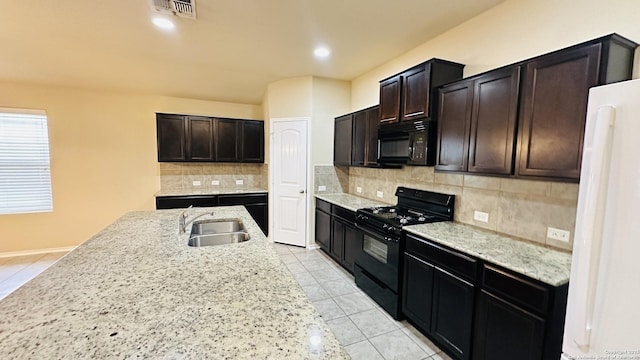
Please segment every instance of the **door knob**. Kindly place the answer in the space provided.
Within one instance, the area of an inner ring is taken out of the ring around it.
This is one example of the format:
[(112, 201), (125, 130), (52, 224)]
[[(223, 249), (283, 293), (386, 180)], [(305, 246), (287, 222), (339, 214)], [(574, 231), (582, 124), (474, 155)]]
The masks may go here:
[(300, 190), (299, 193), (301, 194), (305, 193), (305, 190)]

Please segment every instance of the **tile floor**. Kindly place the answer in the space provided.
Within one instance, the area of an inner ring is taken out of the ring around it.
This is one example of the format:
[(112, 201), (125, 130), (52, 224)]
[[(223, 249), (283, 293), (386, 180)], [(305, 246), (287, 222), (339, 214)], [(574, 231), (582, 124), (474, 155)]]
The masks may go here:
[(0, 258), (0, 300), (45, 270), (59, 259), (67, 253), (65, 252), (51, 253)]
[[(353, 276), (334, 262), (322, 250), (308, 250), (300, 247), (272, 244), (275, 250), (308, 296), (353, 360), (399, 359), (408, 360), (450, 360), (450, 358), (406, 321), (397, 322), (366, 295), (355, 285)], [(45, 254), (0, 258), (0, 300), (19, 287), (42, 272), (67, 253), (61, 252)]]
[(352, 275), (334, 262), (329, 256), (319, 249), (313, 250), (273, 243), (274, 248), (338, 339), (354, 360), (395, 359), (410, 360), (414, 359), (447, 360), (451, 359), (406, 321), (396, 321), (356, 286)]

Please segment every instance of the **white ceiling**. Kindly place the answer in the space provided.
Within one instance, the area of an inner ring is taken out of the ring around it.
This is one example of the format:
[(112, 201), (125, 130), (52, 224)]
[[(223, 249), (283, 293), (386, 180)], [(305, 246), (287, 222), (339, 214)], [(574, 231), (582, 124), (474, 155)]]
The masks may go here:
[[(260, 104), (268, 83), (287, 77), (310, 75), (349, 80), (392, 59), (439, 34), (496, 5), (504, 0), (205, 0), (197, 0), (197, 21), (175, 17), (176, 29), (171, 33), (159, 31), (152, 24), (149, 0), (56, 0), (52, 1), (2, 0), (0, 4), (0, 80), (40, 83), (87, 88), (139, 92), (163, 95), (254, 104)], [(314, 59), (312, 51), (317, 44), (327, 44), (332, 50), (331, 59), (321, 61)]]

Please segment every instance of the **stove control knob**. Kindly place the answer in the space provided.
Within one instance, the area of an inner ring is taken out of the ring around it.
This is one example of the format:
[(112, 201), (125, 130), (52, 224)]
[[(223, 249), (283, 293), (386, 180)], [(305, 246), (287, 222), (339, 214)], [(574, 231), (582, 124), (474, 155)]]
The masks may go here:
[(389, 225), (385, 224), (383, 224), (383, 230), (388, 230), (389, 229)]
[(388, 232), (392, 232), (396, 231), (396, 227), (394, 226), (388, 226), (387, 229)]
[(418, 221), (422, 222), (426, 220), (427, 219), (423, 216), (420, 216), (418, 219)]
[(400, 223), (403, 224), (405, 224), (409, 221), (405, 218), (401, 218), (403, 219), (400, 219)]

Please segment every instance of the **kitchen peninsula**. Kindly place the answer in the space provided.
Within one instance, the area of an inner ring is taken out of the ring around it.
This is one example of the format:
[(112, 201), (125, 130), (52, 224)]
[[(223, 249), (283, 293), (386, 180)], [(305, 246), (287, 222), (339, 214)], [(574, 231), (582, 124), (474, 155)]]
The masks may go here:
[(246, 358), (340, 359), (348, 356), (283, 264), (247, 211), (241, 206), (189, 209), (189, 218), (213, 209), (215, 218), (241, 218), (251, 237), (249, 241), (237, 244), (195, 248), (187, 246), (187, 235), (178, 235), (178, 218), (182, 210), (165, 210), (128, 213), (63, 258), (59, 262), (0, 302), (0, 349), (3, 359), (152, 357), (157, 358)]

